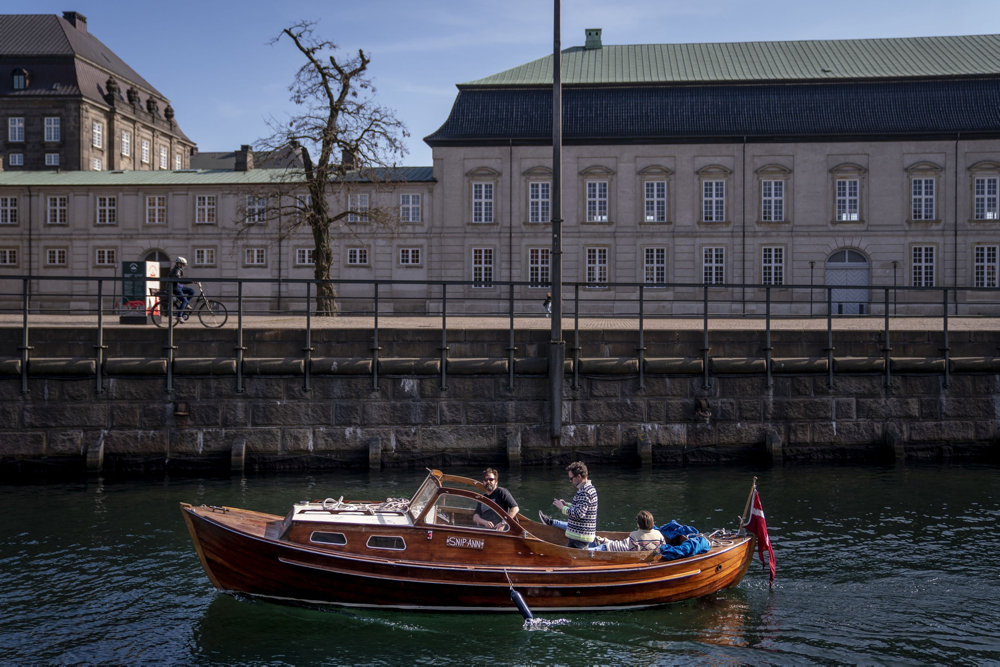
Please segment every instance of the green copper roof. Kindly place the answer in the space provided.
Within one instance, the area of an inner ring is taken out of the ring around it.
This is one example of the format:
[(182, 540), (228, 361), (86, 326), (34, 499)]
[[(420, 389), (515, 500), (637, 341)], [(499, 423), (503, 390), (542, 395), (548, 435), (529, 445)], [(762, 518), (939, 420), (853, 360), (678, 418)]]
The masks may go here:
[[(302, 170), (266, 169), (255, 169), (247, 171), (190, 169), (173, 171), (32, 171), (23, 170), (0, 172), (0, 187), (73, 186), (102, 187), (131, 186), (191, 186), (195, 185), (232, 186), (302, 181)], [(376, 170), (380, 177), (395, 182), (430, 182), (434, 181), (431, 167), (400, 167), (391, 169), (381, 168)]]
[[(567, 85), (790, 81), (854, 79), (884, 79), (1000, 75), (1000, 35), (961, 36), (811, 41), (621, 45), (608, 45), (593, 49), (575, 47), (562, 51), (562, 82)], [(552, 85), (552, 59), (550, 55), (487, 77), (464, 83), (459, 87)]]

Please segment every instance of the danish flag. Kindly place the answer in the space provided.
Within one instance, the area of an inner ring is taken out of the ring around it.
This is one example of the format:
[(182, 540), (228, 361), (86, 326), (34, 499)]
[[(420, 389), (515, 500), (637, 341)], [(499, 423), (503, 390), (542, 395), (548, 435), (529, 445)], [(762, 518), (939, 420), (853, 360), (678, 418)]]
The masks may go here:
[[(753, 494), (752, 506), (749, 519), (744, 525), (747, 530), (755, 535), (757, 539), (758, 552), (761, 563), (770, 570), (769, 585), (773, 586), (776, 570), (774, 554), (769, 538), (764, 513), (758, 492), (755, 487)], [(765, 562), (765, 548), (767, 552), (767, 559)]]

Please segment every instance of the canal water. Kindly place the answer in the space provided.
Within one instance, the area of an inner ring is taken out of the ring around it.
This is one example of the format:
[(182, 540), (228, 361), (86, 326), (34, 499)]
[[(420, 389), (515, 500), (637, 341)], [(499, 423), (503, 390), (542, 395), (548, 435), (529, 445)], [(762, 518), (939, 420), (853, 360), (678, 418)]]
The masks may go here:
[[(987, 465), (922, 465), (918, 466), (634, 469), (595, 466), (591, 473), (600, 495), (600, 527), (630, 531), (637, 510), (650, 508), (659, 523), (673, 518), (706, 531), (720, 527), (735, 528), (756, 474), (778, 565), (773, 589), (757, 559), (740, 585), (704, 599), (644, 611), (545, 615), (528, 625), (516, 611), (486, 614), (440, 614), (299, 608), (236, 598), (214, 591), (199, 564), (178, 511), (178, 502), (238, 505), (283, 514), (294, 500), (330, 497), (373, 500), (410, 495), (425, 475), (416, 470), (212, 479), (7, 485), (0, 488), (0, 663), (224, 665), (677, 664), (983, 664), (1000, 662), (1000, 467)], [(501, 474), (501, 480), (530, 515), (573, 493), (560, 467)], [(474, 469), (448, 471), (476, 475)]]

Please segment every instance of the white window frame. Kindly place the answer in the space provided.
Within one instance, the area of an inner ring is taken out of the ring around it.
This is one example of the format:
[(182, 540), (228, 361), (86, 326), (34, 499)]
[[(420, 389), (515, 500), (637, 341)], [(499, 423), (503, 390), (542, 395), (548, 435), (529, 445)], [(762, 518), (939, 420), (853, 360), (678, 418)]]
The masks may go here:
[(713, 178), (702, 180), (702, 214), (701, 218), (703, 222), (726, 222), (726, 205), (727, 201), (726, 196), (726, 179)]
[(409, 246), (407, 247), (400, 247), (398, 250), (398, 259), (400, 266), (409, 266), (407, 267), (420, 266), (423, 264), (422, 257), (422, 247)]
[(761, 222), (785, 222), (785, 191), (786, 181), (783, 179), (766, 178), (761, 180)]
[(356, 267), (363, 267), (369, 265), (369, 253), (367, 247), (359, 246), (353, 246), (346, 249), (347, 255), (346, 262), (347, 266)]
[(723, 246), (706, 246), (702, 248), (702, 283), (708, 285), (721, 285), (726, 283), (726, 248)]
[(68, 224), (68, 196), (64, 195), (55, 195), (46, 197), (46, 224), (63, 226)]
[(973, 219), (979, 221), (993, 221), (1000, 220), (1000, 183), (1000, 176), (993, 175), (975, 177), (973, 182), (974, 186), (973, 195)]
[(244, 266), (251, 267), (267, 267), (267, 249), (264, 247), (253, 246), (244, 248)]
[(195, 195), (195, 224), (202, 225), (213, 225), (217, 223), (217, 195)]
[(8, 142), (17, 143), (23, 143), (25, 140), (25, 121), (24, 117), (10, 117), (8, 121)]
[(528, 222), (534, 224), (542, 224), (551, 222), (551, 180), (535, 180), (528, 183)]
[(585, 283), (588, 288), (606, 288), (609, 280), (609, 261), (610, 251), (607, 246), (584, 246), (585, 266)]
[(216, 247), (207, 246), (205, 247), (197, 247), (193, 248), (193, 266), (210, 267), (216, 266), (217, 258)]
[(151, 146), (150, 141), (146, 139), (141, 139), (141, 162), (145, 164), (149, 164), (151, 156)]
[(369, 193), (354, 193), (348, 195), (348, 200), (347, 204), (349, 213), (347, 219), (349, 223), (357, 223), (368, 222), (369, 219), (367, 214), (370, 209), (370, 197)]
[(163, 225), (167, 224), (167, 199), (166, 195), (145, 195), (145, 215), (144, 220), (146, 225)]
[(786, 264), (785, 253), (785, 248), (782, 246), (761, 246), (761, 284), (767, 286), (780, 286), (785, 284), (785, 268)]
[(667, 275), (667, 248), (664, 246), (648, 246), (643, 249), (643, 282), (647, 285), (654, 285), (661, 286), (666, 283)]
[(473, 247), (471, 250), (472, 274), (473, 288), (489, 288), (493, 287), (493, 277), (494, 271), (495, 253), (493, 247)]
[(860, 221), (860, 178), (839, 178), (834, 181), (836, 190), (835, 197), (835, 219), (839, 222), (855, 222)]
[(68, 249), (64, 248), (45, 248), (45, 254), (46, 260), (45, 265), (49, 267), (64, 267), (68, 265)]
[(646, 223), (664, 223), (668, 221), (667, 212), (667, 201), (668, 184), (666, 179), (648, 179), (643, 182), (643, 221)]
[(973, 272), (974, 286), (982, 288), (995, 288), (1000, 287), (1000, 245), (990, 244), (976, 244), (973, 250)]
[(400, 210), (399, 208), (400, 221), (404, 223), (417, 224), (422, 223), (422, 195), (418, 193), (400, 193)]
[(936, 284), (936, 247), (932, 245), (913, 245), (911, 249), (911, 285), (914, 287), (934, 287)]
[(96, 121), (92, 121), (92, 147), (103, 149), (104, 146), (103, 141), (103, 123), (95, 120)]
[(19, 152), (18, 152), (8, 154), (8, 165), (13, 167), (14, 165), (19, 167), (24, 165), (24, 154)]
[(181, 153), (175, 153), (175, 159), (174, 170), (181, 170), (183, 167), (183, 159)]
[(299, 247), (294, 249), (294, 260), (296, 266), (314, 266), (315, 262), (314, 258), (315, 252), (315, 247)]
[(922, 176), (911, 178), (911, 221), (931, 221), (937, 219), (937, 178)]
[(161, 145), (159, 148), (159, 159), (158, 163), (159, 169), (164, 170), (168, 170), (168, 150), (166, 146)]
[(46, 166), (60, 166), (60, 153), (51, 153), (45, 153), (44, 160)]
[(495, 222), (495, 184), (491, 182), (476, 181), (471, 184), (472, 188), (472, 222), (475, 224), (491, 224)]
[(528, 273), (529, 287), (534, 288), (549, 288), (551, 284), (551, 247), (547, 246), (527, 247), (528, 265)]
[(2, 247), (0, 250), (0, 266), (13, 267), (18, 266), (19, 262), (18, 253), (19, 249), (12, 247)]
[(121, 134), (121, 156), (131, 157), (131, 133), (123, 130)]
[(61, 117), (57, 116), (46, 116), (44, 119), (44, 142), (51, 143), (61, 142)]
[(112, 247), (106, 247), (104, 248), (95, 248), (94, 255), (94, 263), (95, 267), (115, 267), (117, 264), (117, 249)]
[(609, 212), (610, 202), (609, 198), (610, 188), (610, 181), (606, 179), (589, 179), (584, 181), (585, 195), (585, 221), (589, 223), (609, 223)]
[(95, 199), (96, 211), (95, 224), (100, 225), (117, 225), (117, 197), (114, 195), (97, 195)]
[(101, 157), (95, 156), (91, 158), (91, 170), (96, 171), (103, 171), (103, 162)]
[(15, 196), (6, 197), (0, 195), (0, 225), (14, 225), (18, 224), (18, 198)]
[(267, 197), (264, 197), (250, 194), (245, 197), (245, 210), (244, 223), (248, 225), (265, 223), (267, 219), (268, 202)]

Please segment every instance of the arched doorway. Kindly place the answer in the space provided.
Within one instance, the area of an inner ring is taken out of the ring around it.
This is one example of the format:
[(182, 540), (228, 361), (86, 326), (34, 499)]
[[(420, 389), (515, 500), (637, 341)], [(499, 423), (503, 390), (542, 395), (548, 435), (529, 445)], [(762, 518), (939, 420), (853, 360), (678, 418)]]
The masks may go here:
[(827, 259), (825, 267), (826, 286), (840, 288), (831, 290), (832, 313), (837, 315), (866, 314), (870, 311), (869, 303), (870, 299), (869, 289), (870, 281), (869, 262), (863, 254), (855, 250), (844, 249), (835, 252)]
[(161, 250), (155, 249), (150, 251), (143, 257), (143, 261), (156, 261), (162, 264), (167, 264), (171, 262), (171, 257)]

